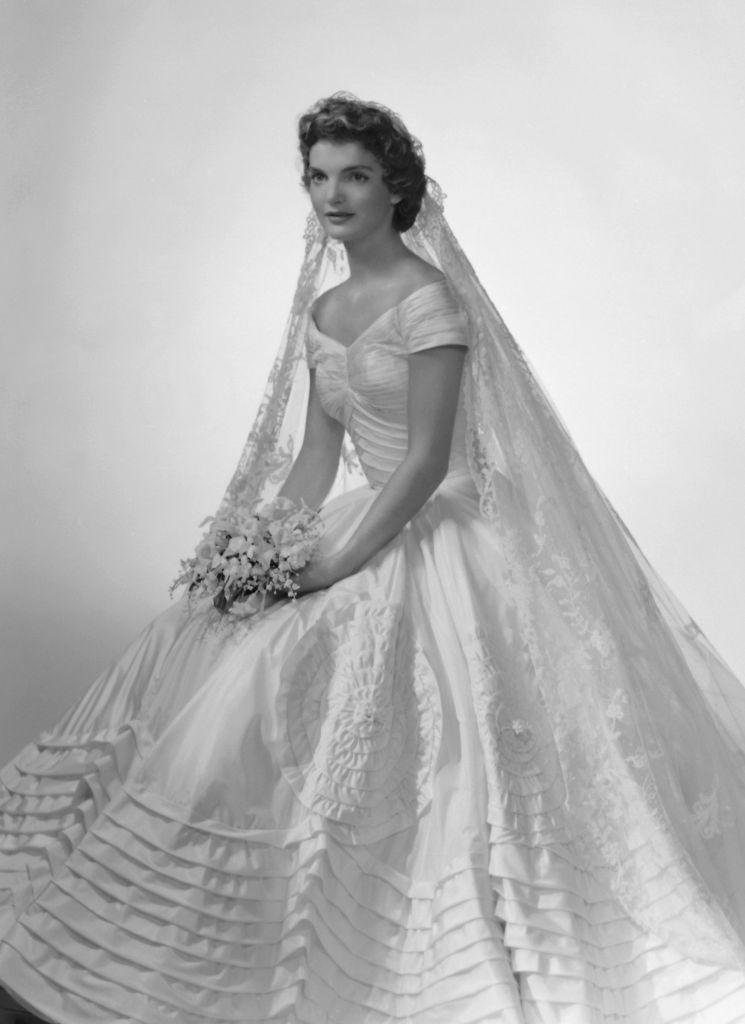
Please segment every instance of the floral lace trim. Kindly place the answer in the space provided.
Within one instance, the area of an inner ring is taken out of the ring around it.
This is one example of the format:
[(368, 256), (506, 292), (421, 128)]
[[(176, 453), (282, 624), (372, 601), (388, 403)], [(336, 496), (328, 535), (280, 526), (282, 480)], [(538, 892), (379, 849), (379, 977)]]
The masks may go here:
[(355, 841), (379, 838), (411, 825), (431, 801), (433, 772), (441, 736), (441, 708), (436, 680), (420, 647), (413, 642), (401, 607), (364, 604), (339, 613), (335, 620), (323, 619), (304, 636), (283, 668), (277, 711), (287, 730), (280, 754), (281, 771), (306, 809), (345, 826)]
[(523, 645), (510, 647), (506, 642), (496, 645), (494, 636), (477, 627), (468, 639), (465, 649), (470, 674), (474, 710), (483, 750), (489, 797), (489, 817), (492, 822), (519, 834), (523, 840), (539, 843), (552, 842), (564, 837), (562, 809), (565, 795), (560, 765), (553, 737), (536, 681), (535, 669)]
[(722, 788), (717, 777), (710, 791), (701, 794), (692, 806), (692, 814), (697, 829), (702, 838), (707, 839), (722, 835), (725, 829), (732, 828), (735, 824), (733, 815), (730, 807), (722, 803)]

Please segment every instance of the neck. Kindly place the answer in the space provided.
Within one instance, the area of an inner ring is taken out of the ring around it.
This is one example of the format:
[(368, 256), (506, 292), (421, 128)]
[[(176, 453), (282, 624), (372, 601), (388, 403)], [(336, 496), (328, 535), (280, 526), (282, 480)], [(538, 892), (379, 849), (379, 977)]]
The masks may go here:
[(362, 284), (366, 281), (379, 277), (408, 250), (399, 233), (389, 225), (385, 225), (380, 231), (366, 238), (345, 243), (351, 278)]

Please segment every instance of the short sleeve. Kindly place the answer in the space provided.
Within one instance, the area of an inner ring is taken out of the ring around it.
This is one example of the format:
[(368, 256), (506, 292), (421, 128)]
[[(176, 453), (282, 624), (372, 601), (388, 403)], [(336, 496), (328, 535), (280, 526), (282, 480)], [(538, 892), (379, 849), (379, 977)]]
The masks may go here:
[(468, 348), (469, 344), (467, 316), (458, 304), (447, 282), (438, 280), (415, 291), (399, 307), (399, 326), (407, 354), (442, 346), (453, 345)]

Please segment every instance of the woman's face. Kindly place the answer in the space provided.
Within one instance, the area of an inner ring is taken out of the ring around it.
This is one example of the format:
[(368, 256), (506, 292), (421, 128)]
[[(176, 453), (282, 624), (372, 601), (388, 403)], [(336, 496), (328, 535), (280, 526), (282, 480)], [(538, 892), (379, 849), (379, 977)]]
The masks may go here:
[(312, 146), (309, 153), (308, 188), (313, 207), (323, 227), (329, 236), (346, 243), (366, 238), (376, 233), (391, 230), (394, 206), (399, 197), (391, 194), (383, 180), (382, 166), (370, 152), (357, 142), (334, 142), (323, 139)]

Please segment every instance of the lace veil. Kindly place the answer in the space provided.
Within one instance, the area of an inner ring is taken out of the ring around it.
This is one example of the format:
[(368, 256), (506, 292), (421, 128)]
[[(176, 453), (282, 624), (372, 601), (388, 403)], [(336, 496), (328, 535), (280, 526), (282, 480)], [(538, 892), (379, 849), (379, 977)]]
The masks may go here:
[[(626, 527), (589, 473), (559, 417), (474, 272), (445, 219), (440, 189), (430, 178), (420, 217), (403, 237), (408, 247), (443, 271), (468, 317), (471, 346), (464, 373), (469, 466), (480, 495), (480, 508), (509, 562), (509, 580), (541, 701), (551, 721), (561, 767), (563, 803), (577, 857), (604, 876), (621, 905), (640, 924), (696, 960), (745, 966), (745, 690), (646, 560)], [(267, 498), (281, 485), (302, 436), (306, 397), (305, 340), (310, 305), (320, 292), (346, 275), (343, 247), (328, 240), (312, 213), (305, 233), (305, 255), (286, 329), (259, 410), (219, 510)], [(351, 451), (345, 450), (335, 489), (363, 482)]]

